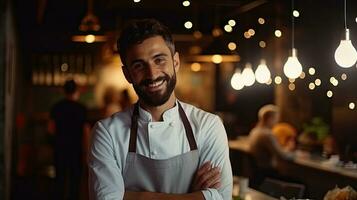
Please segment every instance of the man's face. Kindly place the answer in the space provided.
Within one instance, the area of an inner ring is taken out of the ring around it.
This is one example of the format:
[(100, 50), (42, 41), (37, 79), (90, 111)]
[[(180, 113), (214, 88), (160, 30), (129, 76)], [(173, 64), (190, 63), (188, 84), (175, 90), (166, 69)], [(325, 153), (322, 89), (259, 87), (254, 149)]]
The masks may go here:
[(176, 73), (179, 67), (179, 56), (177, 52), (172, 56), (170, 50), (161, 36), (154, 36), (145, 40), (141, 43), (135, 45), (128, 49), (126, 57), (126, 66), (122, 68), (128, 81), (133, 84), (135, 90), (140, 99), (146, 104), (150, 106), (158, 106), (166, 103), (172, 94), (176, 84)]

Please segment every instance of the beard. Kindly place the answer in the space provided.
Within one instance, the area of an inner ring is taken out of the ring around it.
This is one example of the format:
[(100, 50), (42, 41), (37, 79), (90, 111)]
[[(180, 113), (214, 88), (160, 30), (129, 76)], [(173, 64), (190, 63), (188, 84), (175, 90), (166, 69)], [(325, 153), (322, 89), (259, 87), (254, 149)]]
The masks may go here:
[[(146, 105), (151, 106), (158, 106), (162, 105), (167, 102), (171, 95), (176, 85), (176, 75), (175, 71), (172, 77), (166, 74), (163, 76), (159, 77), (154, 80), (152, 79), (146, 79), (142, 81), (138, 84), (133, 84), (134, 89), (139, 97), (139, 99), (143, 101)], [(151, 92), (145, 91), (145, 88), (150, 84), (161, 80), (166, 81), (166, 87), (164, 91), (159, 91)]]

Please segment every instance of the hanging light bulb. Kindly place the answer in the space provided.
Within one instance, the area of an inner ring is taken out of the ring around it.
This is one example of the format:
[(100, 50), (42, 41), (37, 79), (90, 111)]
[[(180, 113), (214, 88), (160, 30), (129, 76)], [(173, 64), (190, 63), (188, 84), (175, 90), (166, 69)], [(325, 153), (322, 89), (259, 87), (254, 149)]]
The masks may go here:
[[(294, 17), (295, 16), (291, 15), (292, 27), (292, 32), (291, 30), (292, 36), (292, 49), (291, 56), (289, 56), (287, 61), (284, 65), (283, 69), (284, 73), (288, 78), (295, 79), (299, 77), (301, 75), (302, 71), (302, 66), (299, 61), (297, 57), (297, 51), (294, 47), (294, 28), (295, 30), (294, 21)], [(294, 0), (292, 0), (292, 12), (294, 9)]]
[(271, 74), (268, 68), (264, 59), (262, 59), (260, 64), (258, 66), (255, 72), (255, 76), (257, 81), (258, 82), (262, 84), (267, 83), (271, 78)]
[(255, 80), (255, 75), (252, 69), (252, 65), (249, 63), (247, 63), (242, 73), (243, 78), (244, 82), (245, 87), (246, 86), (250, 86), (254, 84)]
[(236, 90), (240, 90), (243, 89), (244, 85), (244, 82), (240, 69), (236, 69), (234, 74), (233, 75), (231, 79), (231, 84), (232, 88)]
[(349, 29), (345, 29), (345, 40), (341, 40), (339, 45), (336, 50), (334, 56), (336, 63), (340, 66), (344, 68), (348, 68), (353, 66), (356, 63), (357, 59), (357, 52), (352, 43), (349, 37)]
[(284, 69), (284, 74), (289, 78), (294, 79), (298, 78), (301, 75), (302, 71), (302, 66), (299, 61), (297, 57), (297, 51), (294, 47), (292, 50), (292, 54), (284, 65), (283, 71)]

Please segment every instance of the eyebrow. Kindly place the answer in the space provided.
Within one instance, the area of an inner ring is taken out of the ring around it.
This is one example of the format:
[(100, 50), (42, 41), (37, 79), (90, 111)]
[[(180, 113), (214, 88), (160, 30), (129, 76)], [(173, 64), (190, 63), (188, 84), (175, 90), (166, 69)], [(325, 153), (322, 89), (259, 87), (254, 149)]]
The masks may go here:
[[(132, 61), (129, 66), (131, 66), (136, 63), (139, 63), (146, 62), (142, 59), (136, 59)], [(155, 58), (163, 56), (166, 57), (169, 55), (165, 53), (159, 53), (155, 55), (151, 58), (154, 58), (155, 60)]]

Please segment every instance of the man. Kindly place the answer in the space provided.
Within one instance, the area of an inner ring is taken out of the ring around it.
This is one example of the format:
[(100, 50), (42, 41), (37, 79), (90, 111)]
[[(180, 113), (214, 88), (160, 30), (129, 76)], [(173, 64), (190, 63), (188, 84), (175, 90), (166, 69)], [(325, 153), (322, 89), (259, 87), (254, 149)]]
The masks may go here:
[(67, 80), (64, 85), (65, 98), (54, 105), (50, 113), (51, 119), (49, 125), (49, 132), (55, 134), (55, 144), (54, 148), (55, 152), (56, 187), (56, 194), (55, 198), (60, 200), (67, 199), (79, 199), (79, 192), (82, 169), (82, 138), (86, 123), (86, 108), (81, 104), (78, 101), (80, 95), (74, 80)]
[(139, 98), (138, 102), (129, 108), (97, 123), (93, 130), (92, 142), (89, 158), (89, 182), (90, 198), (95, 199), (166, 199), (193, 199), (198, 200), (203, 199), (230, 200), (232, 196), (232, 176), (227, 138), (224, 127), (219, 117), (177, 100), (174, 90), (176, 83), (176, 77), (180, 64), (179, 54), (175, 50), (174, 43), (168, 29), (157, 21), (152, 19), (132, 20), (122, 32), (118, 42), (118, 47), (122, 62), (124, 66), (122, 67), (125, 77), (133, 86)]
[[(256, 172), (256, 175), (262, 175), (275, 176), (276, 174), (274, 168), (276, 167), (278, 159), (293, 159), (294, 155), (293, 153), (285, 151), (280, 145), (275, 137), (272, 132), (273, 126), (278, 122), (279, 116), (279, 110), (277, 106), (273, 105), (265, 105), (259, 110), (258, 115), (258, 122), (256, 126), (252, 129), (249, 135), (250, 145), (250, 150), (255, 159), (257, 165), (260, 169), (260, 174)], [(262, 181), (261, 179), (256, 182)]]

